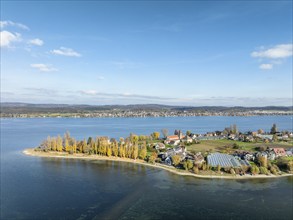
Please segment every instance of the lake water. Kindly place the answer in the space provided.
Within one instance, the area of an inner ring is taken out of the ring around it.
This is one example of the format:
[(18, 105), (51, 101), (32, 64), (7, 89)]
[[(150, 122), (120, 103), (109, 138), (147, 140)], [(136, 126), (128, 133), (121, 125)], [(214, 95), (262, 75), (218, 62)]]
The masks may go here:
[(23, 149), (36, 146), (49, 135), (63, 134), (68, 130), (75, 137), (79, 139), (90, 136), (105, 135), (116, 138), (128, 136), (130, 132), (138, 134), (146, 134), (166, 128), (171, 132), (178, 128), (183, 131), (190, 130), (196, 133), (201, 133), (209, 131), (220, 130), (236, 123), (241, 131), (256, 130), (260, 128), (269, 131), (273, 123), (276, 123), (280, 130), (292, 130), (292, 116), (264, 116), (262, 117), (201, 117), (179, 118), (81, 118), (77, 119), (67, 118), (9, 119), (1, 119), (1, 219), (130, 219), (264, 219), (292, 219), (293, 215), (292, 207), (293, 177), (273, 179), (243, 180), (222, 180), (218, 179), (210, 180), (179, 176), (162, 170), (127, 163), (49, 158), (41, 158), (28, 156), (21, 154)]

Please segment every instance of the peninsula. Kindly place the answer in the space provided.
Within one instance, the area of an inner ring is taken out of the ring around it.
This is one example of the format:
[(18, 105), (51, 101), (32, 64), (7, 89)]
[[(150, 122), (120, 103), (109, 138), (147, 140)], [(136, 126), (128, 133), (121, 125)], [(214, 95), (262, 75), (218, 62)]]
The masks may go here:
[(264, 133), (261, 129), (256, 132), (244, 133), (238, 132), (236, 125), (231, 125), (231, 128), (226, 128), (221, 132), (209, 132), (205, 134), (195, 134), (188, 130), (185, 135), (179, 130), (175, 130), (174, 135), (168, 135), (168, 130), (163, 128), (161, 132), (154, 132), (149, 135), (142, 135), (130, 134), (129, 137), (118, 139), (98, 136), (94, 138), (92, 137), (82, 140), (77, 140), (70, 136), (70, 132), (66, 132), (62, 138), (59, 134), (57, 137), (49, 137), (45, 140), (37, 147), (33, 149), (27, 149), (22, 152), (32, 156), (95, 160), (103, 160), (125, 162), (160, 168), (176, 174), (207, 178), (245, 179), (250, 178), (272, 178), (293, 175), (293, 133), (286, 131), (278, 132), (275, 123), (269, 133)]

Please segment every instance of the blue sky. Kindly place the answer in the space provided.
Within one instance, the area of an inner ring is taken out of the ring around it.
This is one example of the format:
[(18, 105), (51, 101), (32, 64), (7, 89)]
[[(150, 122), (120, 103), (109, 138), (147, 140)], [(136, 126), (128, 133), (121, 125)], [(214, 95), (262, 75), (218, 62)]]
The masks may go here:
[(1, 1), (1, 102), (8, 102), (87, 104), (97, 105), (112, 104), (140, 104), (155, 103), (160, 104), (200, 106), (204, 105), (245, 106), (292, 105), (292, 1), (165, 1), (126, 1), (122, 2), (72, 1), (46, 1), (42, 2), (32, 1)]

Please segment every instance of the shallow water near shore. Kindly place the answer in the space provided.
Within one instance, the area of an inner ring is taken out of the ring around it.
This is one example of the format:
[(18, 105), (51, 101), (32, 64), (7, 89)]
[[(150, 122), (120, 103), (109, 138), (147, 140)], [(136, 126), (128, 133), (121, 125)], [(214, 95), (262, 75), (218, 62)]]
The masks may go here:
[[(89, 161), (69, 159), (32, 157), (22, 154), (22, 150), (36, 146), (49, 135), (63, 134), (68, 129), (74, 137), (83, 138), (88, 136), (105, 135), (116, 137), (125, 136), (132, 132), (139, 134), (148, 134), (153, 131), (167, 128), (171, 131), (176, 128), (184, 130), (200, 128), (209, 131), (219, 129), (234, 123), (244, 130), (252, 123), (258, 128), (269, 129), (272, 123), (276, 123), (282, 129), (290, 129), (291, 125), (290, 117), (271, 117), (261, 118), (259, 124), (256, 116), (237, 119), (240, 117), (228, 117), (224, 120), (208, 118), (206, 123), (193, 117), (190, 121), (185, 118), (153, 119), (125, 119), (121, 120), (113, 119), (1, 119), (1, 219), (163, 219), (193, 219), (197, 218), (214, 219), (291, 219), (293, 215), (292, 208), (292, 195), (293, 177), (270, 179), (233, 180), (211, 179), (201, 179), (173, 174), (166, 171), (135, 164), (109, 161)], [(228, 121), (224, 125), (216, 120)], [(209, 130), (208, 125), (213, 121)]]

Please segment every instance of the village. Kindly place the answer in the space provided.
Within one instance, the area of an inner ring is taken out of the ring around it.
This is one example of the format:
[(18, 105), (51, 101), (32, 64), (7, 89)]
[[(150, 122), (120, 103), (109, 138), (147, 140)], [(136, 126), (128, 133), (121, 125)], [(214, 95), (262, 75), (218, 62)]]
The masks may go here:
[[(235, 132), (230, 132), (233, 130), (231, 127), (230, 131), (224, 132), (209, 132), (205, 134), (193, 134), (189, 132), (185, 135), (179, 130), (175, 130), (174, 135), (166, 136), (161, 143), (156, 143), (153, 147), (157, 150), (158, 156), (157, 162), (170, 166), (174, 166), (180, 169), (184, 169), (196, 173), (206, 173), (250, 175), (265, 174), (281, 174), (283, 170), (289, 173), (293, 171), (293, 149), (292, 142), (293, 136), (292, 132), (282, 132), (266, 133), (261, 130), (254, 132), (243, 133)], [(226, 146), (225, 150), (216, 149), (208, 151), (198, 151), (195, 146), (201, 142), (210, 143), (215, 143), (222, 140), (223, 143), (234, 143), (230, 146)], [(256, 143), (254, 148), (248, 149), (243, 149), (239, 143)], [(285, 147), (279, 147), (283, 145)]]

